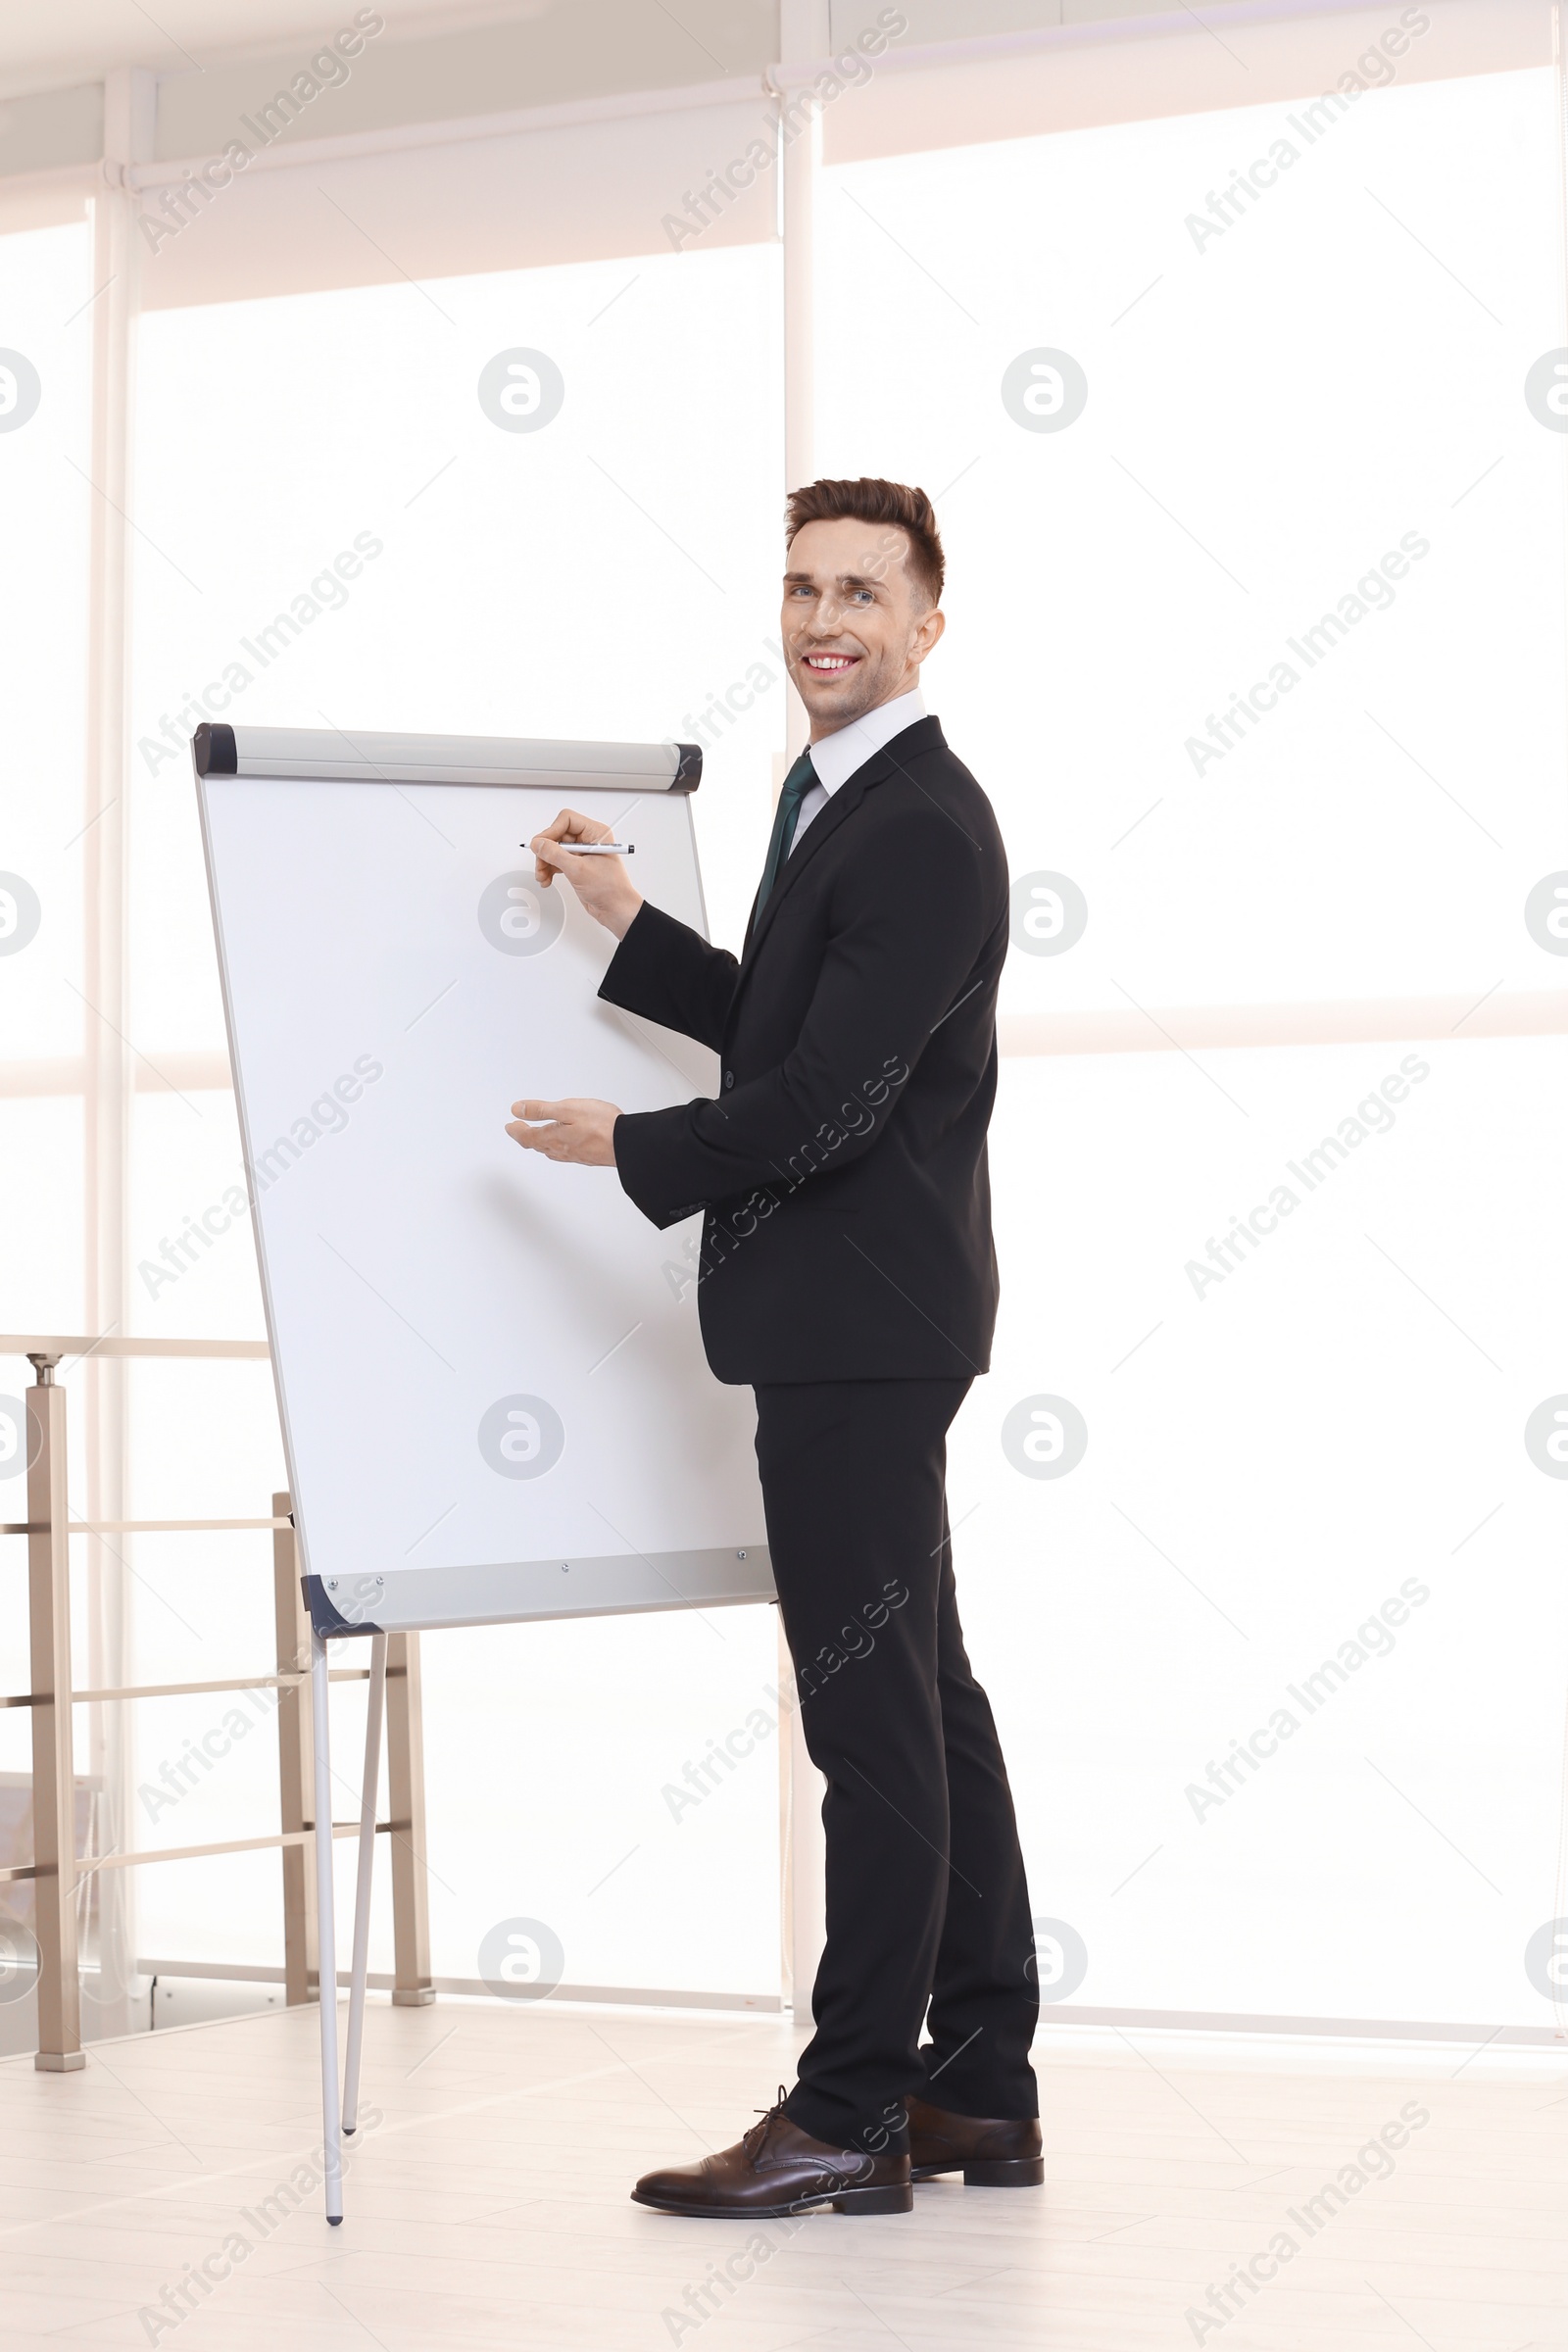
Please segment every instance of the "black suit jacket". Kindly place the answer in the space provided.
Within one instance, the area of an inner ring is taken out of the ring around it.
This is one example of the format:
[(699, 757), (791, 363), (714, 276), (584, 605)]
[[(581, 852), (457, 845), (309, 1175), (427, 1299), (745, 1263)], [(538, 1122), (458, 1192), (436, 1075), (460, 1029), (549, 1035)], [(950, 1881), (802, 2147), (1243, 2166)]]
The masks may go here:
[(624, 1191), (661, 1227), (705, 1209), (700, 1259), (668, 1268), (675, 1289), (695, 1282), (708, 1358), (718, 1379), (735, 1384), (971, 1375), (987, 1369), (998, 1297), (985, 1142), (998, 1077), (994, 1009), (1008, 938), (1008, 881), (1003, 842), (989, 802), (929, 716), (906, 729), (836, 791), (800, 839), (736, 958), (646, 902), (617, 948), (600, 997), (716, 1049), (722, 1058), (719, 1096), (615, 1121), (613, 1151)]

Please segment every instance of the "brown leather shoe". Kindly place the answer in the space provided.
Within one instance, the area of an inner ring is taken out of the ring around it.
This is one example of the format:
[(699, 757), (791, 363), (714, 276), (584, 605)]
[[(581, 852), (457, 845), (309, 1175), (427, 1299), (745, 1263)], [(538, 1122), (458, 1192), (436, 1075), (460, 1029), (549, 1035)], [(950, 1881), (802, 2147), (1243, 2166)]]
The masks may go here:
[(909, 2212), (913, 2204), (908, 2155), (876, 2155), (834, 2148), (808, 2135), (783, 2113), (784, 2090), (781, 2084), (778, 2102), (731, 2148), (693, 2165), (662, 2169), (644, 2176), (631, 2193), (634, 2202), (680, 2216), (749, 2219), (781, 2218), (827, 2206), (840, 2213), (878, 2214)]
[(961, 2170), (966, 2186), (1041, 2186), (1045, 2180), (1040, 2121), (976, 2119), (942, 2110), (912, 2094), (905, 2100), (909, 2129), (911, 2180), (920, 2181)]

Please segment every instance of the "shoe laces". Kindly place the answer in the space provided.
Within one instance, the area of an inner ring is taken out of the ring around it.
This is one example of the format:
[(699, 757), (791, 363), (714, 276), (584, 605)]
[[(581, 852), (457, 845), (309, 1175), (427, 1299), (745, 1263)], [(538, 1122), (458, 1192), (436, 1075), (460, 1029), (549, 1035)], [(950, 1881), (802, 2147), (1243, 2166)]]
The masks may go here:
[(788, 2093), (781, 2082), (774, 2105), (765, 2110), (755, 2110), (763, 2120), (748, 2129), (743, 2137), (742, 2144), (748, 2156), (755, 2160), (763, 2146), (772, 2124), (783, 2113)]

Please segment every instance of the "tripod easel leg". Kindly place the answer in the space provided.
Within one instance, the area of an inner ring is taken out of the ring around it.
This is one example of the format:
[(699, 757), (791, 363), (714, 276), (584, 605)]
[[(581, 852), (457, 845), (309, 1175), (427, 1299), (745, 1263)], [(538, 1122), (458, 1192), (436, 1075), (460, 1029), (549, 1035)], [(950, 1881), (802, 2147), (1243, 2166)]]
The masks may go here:
[(366, 1991), (382, 1721), (385, 1690), (388, 1639), (384, 1633), (372, 1636), (370, 1675), (368, 1693), (366, 1747), (364, 1771), (343, 2105), (343, 2131), (352, 2135), (357, 2125)]
[(329, 1733), (328, 1650), (324, 1638), (313, 1629), (311, 1642), (315, 1782), (314, 1819), (318, 1896), (318, 1938), (325, 2207), (328, 2224), (339, 2225), (342, 2219), (341, 2118), (339, 2099), (331, 1775)]

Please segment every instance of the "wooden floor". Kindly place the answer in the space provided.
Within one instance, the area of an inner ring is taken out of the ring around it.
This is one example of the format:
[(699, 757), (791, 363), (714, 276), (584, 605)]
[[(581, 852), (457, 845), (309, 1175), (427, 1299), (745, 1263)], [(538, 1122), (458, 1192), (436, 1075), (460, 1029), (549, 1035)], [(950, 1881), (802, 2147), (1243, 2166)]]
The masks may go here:
[[(421, 2352), (561, 2347), (579, 2352), (702, 2343), (703, 2352), (909, 2352), (1222, 2345), (1225, 2352), (1559, 2352), (1568, 2345), (1568, 2060), (1559, 2055), (1187, 2040), (1170, 2034), (1042, 2036), (1048, 2184), (1040, 2193), (922, 2186), (912, 2216), (739, 2227), (660, 2217), (627, 2201), (638, 2171), (731, 2142), (791, 2070), (797, 2038), (785, 2020), (446, 2003), (420, 2012), (373, 2006), (368, 2024), (366, 2093), (383, 2115), (351, 2157), (345, 2226), (328, 2231), (314, 2188), (297, 2211), (279, 2191), (317, 2147), (315, 2013), (287, 2012), (98, 2045), (82, 2075), (39, 2077), (26, 2059), (0, 2065), (0, 2341), (6, 2349), (178, 2343), (179, 2352)], [(184, 2317), (164, 2294), (206, 2265), (220, 2278)], [(1208, 2296), (1248, 2263), (1262, 2282)], [(1387, 2126), (1402, 2146), (1356, 2162)]]

